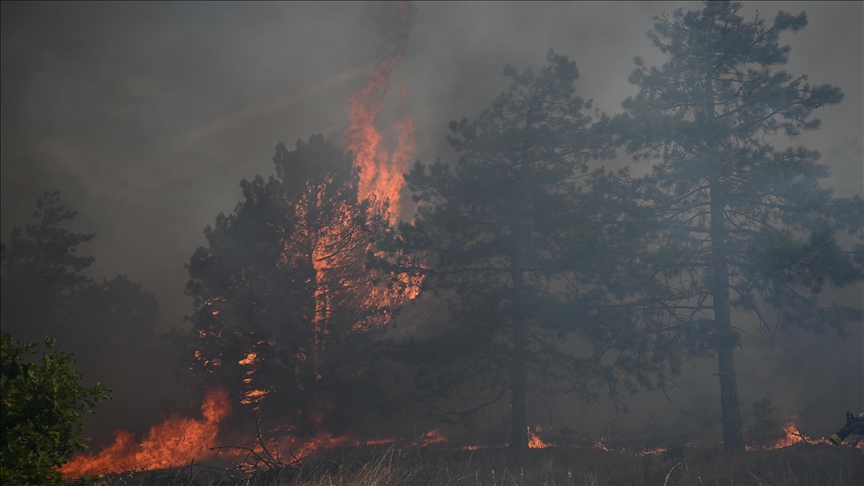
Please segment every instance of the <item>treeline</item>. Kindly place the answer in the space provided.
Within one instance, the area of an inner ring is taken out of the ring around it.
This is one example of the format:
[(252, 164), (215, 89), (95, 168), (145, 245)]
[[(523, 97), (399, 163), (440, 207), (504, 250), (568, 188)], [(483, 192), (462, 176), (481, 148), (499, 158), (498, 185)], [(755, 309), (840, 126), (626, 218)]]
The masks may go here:
[[(95, 401), (109, 398), (111, 391), (99, 382), (127, 390), (118, 400), (123, 412), (103, 425), (120, 427), (129, 413), (148, 411), (140, 404), (149, 392), (136, 380), (145, 369), (151, 372), (167, 354), (159, 345), (156, 330), (159, 315), (157, 298), (123, 275), (99, 282), (82, 274), (94, 261), (94, 257), (78, 255), (79, 245), (89, 242), (96, 235), (71, 232), (63, 226), (78, 214), (61, 204), (59, 191), (45, 193), (36, 203), (33, 224), (11, 230), (9, 244), (3, 243), (0, 252), (0, 317), (3, 335), (2, 360), (2, 437), (0, 471), (4, 484), (60, 484), (60, 474), (54, 468), (69, 459), (73, 453), (87, 448), (86, 440), (81, 438), (89, 414), (95, 412)], [(37, 348), (35, 344), (45, 341), (45, 348)]]
[(107, 357), (114, 351), (127, 355), (154, 337), (159, 315), (156, 297), (123, 275), (99, 282), (82, 274), (95, 261), (94, 257), (77, 255), (78, 246), (93, 239), (95, 234), (74, 233), (62, 227), (65, 222), (73, 219), (77, 214), (60, 203), (60, 191), (46, 193), (36, 202), (35, 223), (11, 230), (9, 243), (2, 246), (2, 317), (5, 331), (24, 341), (41, 341), (45, 332), (78, 350), (88, 350), (78, 365), (93, 371), (105, 369), (104, 363), (87, 364), (87, 360)]
[[(702, 11), (680, 11), (658, 18), (649, 37), (667, 59), (660, 67), (648, 67), (639, 58), (629, 80), (639, 92), (622, 103), (623, 113), (611, 118), (575, 93), (576, 64), (551, 50), (541, 71), (504, 69), (513, 85), (476, 119), (450, 122), (450, 141), (459, 156), (455, 164), (418, 162), (405, 178), (418, 209), (412, 221), (388, 228), (383, 219), (385, 201), (359, 201), (350, 157), (317, 135), (289, 150), (280, 143), (274, 158), (276, 176), (242, 182), (244, 201), (205, 232), (209, 245), (198, 249), (190, 262), (187, 292), (196, 301), (186, 341), (199, 381), (230, 387), (237, 405), (304, 435), (324, 426), (338, 434), (367, 413), (406, 411), (470, 426), (480, 410), (509, 401), (510, 445), (519, 451), (528, 447), (528, 399), (570, 392), (584, 400), (622, 402), (631, 391), (667, 387), (688, 360), (715, 358), (721, 398), (724, 445), (733, 450), (743, 448), (734, 351), (743, 345), (741, 315), (756, 316), (758, 336), (789, 326), (843, 332), (844, 324), (861, 321), (860, 310), (820, 301), (823, 288), (845, 286), (862, 279), (862, 199), (837, 199), (818, 182), (828, 174), (816, 151), (774, 145), (820, 125), (813, 111), (842, 101), (843, 93), (831, 85), (812, 85), (782, 69), (790, 54), (778, 36), (803, 29), (807, 16), (780, 12), (771, 24), (762, 19), (743, 20), (738, 3), (709, 2)], [(637, 178), (626, 169), (611, 174), (596, 165), (624, 151), (652, 170)], [(391, 317), (410, 298), (427, 307), (423, 315), (413, 315), (398, 339), (388, 332)], [(408, 376), (412, 386), (392, 382)]]
[(155, 380), (171, 377), (171, 371), (180, 361), (175, 358), (177, 352), (168, 340), (158, 335), (159, 307), (156, 297), (139, 283), (123, 275), (97, 280), (84, 275), (96, 258), (80, 254), (80, 246), (92, 240), (97, 235), (72, 232), (65, 227), (78, 214), (61, 203), (60, 191), (45, 192), (37, 202), (33, 217), (35, 223), (11, 230), (8, 243), (3, 243), (0, 261), (0, 282), (2, 286), (2, 309), (0, 315), (4, 332), (21, 342), (42, 342), (46, 334), (51, 336), (65, 352), (75, 354), (78, 369), (82, 372), (89, 387), (99, 381), (124, 392), (104, 432), (109, 432), (127, 422), (130, 413), (156, 416), (169, 410), (153, 411), (153, 392), (146, 390), (158, 384)]

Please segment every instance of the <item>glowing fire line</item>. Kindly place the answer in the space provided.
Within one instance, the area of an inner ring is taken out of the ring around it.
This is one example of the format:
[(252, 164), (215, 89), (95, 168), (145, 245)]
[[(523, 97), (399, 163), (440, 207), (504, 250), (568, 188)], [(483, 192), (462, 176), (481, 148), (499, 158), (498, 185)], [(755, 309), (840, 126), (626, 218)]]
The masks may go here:
[(160, 424), (153, 426), (139, 444), (134, 441), (134, 435), (125, 431), (116, 431), (114, 442), (97, 454), (78, 455), (62, 466), (61, 473), (68, 478), (81, 476), (88, 471), (93, 474), (112, 472), (158, 469), (187, 464), (211, 454), (210, 447), (214, 447), (219, 430), (219, 424), (230, 412), (226, 390), (214, 389), (207, 393), (201, 407), (203, 419), (170, 417)]
[(831, 442), (825, 438), (815, 439), (811, 438), (800, 431), (797, 425), (797, 417), (793, 416), (787, 416), (786, 423), (782, 426), (784, 436), (776, 440), (774, 444), (768, 446), (746, 445), (745, 450), (759, 450), (757, 449), (772, 450), (786, 448), (800, 443), (815, 444), (831, 444)]

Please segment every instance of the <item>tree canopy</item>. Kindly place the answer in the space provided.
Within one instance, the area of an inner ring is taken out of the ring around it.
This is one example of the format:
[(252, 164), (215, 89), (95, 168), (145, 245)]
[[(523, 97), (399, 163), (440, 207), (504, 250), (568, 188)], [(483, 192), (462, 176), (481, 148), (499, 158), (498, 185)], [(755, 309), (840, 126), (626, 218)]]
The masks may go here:
[[(724, 443), (728, 448), (743, 448), (733, 350), (740, 344), (740, 324), (733, 323), (732, 310), (754, 314), (765, 332), (791, 323), (816, 329), (832, 326), (840, 330), (844, 321), (861, 318), (857, 311), (834, 304), (827, 305), (816, 298), (827, 282), (839, 287), (861, 279), (862, 199), (837, 199), (817, 182), (828, 174), (817, 152), (802, 147), (781, 149), (772, 144), (805, 131), (819, 129), (820, 122), (811, 115), (816, 109), (841, 102), (843, 95), (837, 86), (808, 84), (806, 76), (795, 76), (778, 67), (788, 62), (789, 47), (778, 44), (781, 32), (802, 30), (807, 24), (806, 15), (779, 12), (770, 26), (759, 16), (747, 22), (738, 14), (743, 6), (738, 2), (707, 2), (701, 11), (678, 10), (658, 18), (648, 38), (668, 58), (661, 67), (647, 67), (639, 57), (629, 80), (640, 92), (622, 103), (626, 113), (618, 120), (624, 123), (630, 153), (654, 163), (652, 172), (634, 184), (632, 196), (645, 211), (646, 231), (655, 231), (656, 241), (641, 259), (657, 284), (666, 289), (651, 296), (657, 311), (653, 316), (669, 334), (685, 340), (689, 348), (717, 354), (719, 367)], [(857, 247), (841, 247), (838, 232), (848, 230), (859, 242)]]
[[(621, 284), (620, 251), (626, 239), (621, 226), (611, 224), (620, 210), (613, 201), (600, 200), (611, 192), (611, 181), (603, 171), (589, 171), (587, 161), (612, 156), (617, 140), (604, 114), (591, 117), (592, 102), (576, 96), (574, 83), (579, 75), (574, 62), (550, 50), (539, 75), (530, 69), (520, 72), (508, 65), (503, 72), (514, 84), (474, 121), (450, 122), (450, 143), (460, 155), (454, 167), (439, 161), (428, 166), (418, 162), (405, 178), (420, 207), (414, 222), (400, 224), (397, 244), (403, 254), (414, 259), (414, 268), (423, 278), (423, 289), (441, 292), (447, 301), (450, 319), (442, 330), (427, 338), (408, 340), (397, 355), (418, 368), (416, 382), (421, 402), (440, 404), (428, 413), (469, 424), (478, 411), (509, 398), (511, 406), (511, 447), (518, 451), (528, 449), (528, 396), (540, 397), (543, 393), (578, 392), (583, 399), (595, 399), (597, 382), (609, 384), (609, 393), (617, 398), (617, 385), (633, 386), (647, 375), (650, 340), (636, 328), (624, 307), (605, 306), (628, 292)], [(440, 401), (459, 396), (471, 405), (458, 411)]]
[(190, 260), (187, 293), (194, 298), (195, 312), (189, 319), (193, 327), (187, 345), (195, 357), (193, 370), (200, 379), (227, 387), (238, 404), (277, 415), (284, 424), (286, 409), (291, 411), (287, 424), (300, 434), (309, 434), (325, 417), (330, 430), (338, 434), (346, 419), (336, 415), (349, 412), (376, 392), (364, 371), (369, 366), (372, 338), (388, 321), (393, 311), (406, 297), (390, 289), (391, 276), (367, 269), (367, 254), (375, 251), (376, 242), (387, 227), (385, 206), (379, 201), (357, 199), (357, 173), (352, 166), (352, 158), (317, 134), (306, 142), (298, 140), (294, 151), (279, 143), (274, 158), (276, 176), (241, 182), (244, 199), (230, 216), (218, 215), (215, 227), (204, 230), (210, 246), (198, 248)]

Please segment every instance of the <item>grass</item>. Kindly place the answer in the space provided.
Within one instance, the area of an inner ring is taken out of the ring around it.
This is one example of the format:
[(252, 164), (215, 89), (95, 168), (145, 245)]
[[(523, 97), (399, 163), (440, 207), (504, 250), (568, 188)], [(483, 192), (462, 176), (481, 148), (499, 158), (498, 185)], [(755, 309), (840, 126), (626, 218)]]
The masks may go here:
[(306, 461), (301, 467), (270, 470), (244, 476), (227, 474), (225, 470), (198, 465), (174, 470), (124, 474), (107, 477), (108, 484), (137, 486), (152, 485), (200, 486), (225, 485), (270, 486), (353, 486), (415, 485), (492, 486), (553, 485), (753, 485), (766, 486), (845, 485), (862, 452), (848, 447), (835, 447), (823, 444), (797, 444), (784, 449), (751, 451), (729, 455), (719, 448), (699, 447), (676, 449), (673, 454), (641, 456), (581, 448), (561, 448), (533, 449), (523, 458), (516, 458), (506, 449), (453, 450), (443, 447), (401, 449), (393, 448), (350, 448), (327, 451)]

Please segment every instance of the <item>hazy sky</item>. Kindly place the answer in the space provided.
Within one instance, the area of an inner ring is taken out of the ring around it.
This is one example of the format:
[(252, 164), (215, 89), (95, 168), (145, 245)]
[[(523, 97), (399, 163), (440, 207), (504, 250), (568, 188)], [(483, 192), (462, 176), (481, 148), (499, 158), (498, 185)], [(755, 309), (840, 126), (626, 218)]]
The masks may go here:
[[(28, 222), (35, 201), (44, 190), (60, 189), (68, 206), (80, 212), (73, 229), (98, 234), (82, 251), (97, 257), (89, 273), (96, 278), (124, 273), (157, 295), (162, 309), (162, 329), (178, 325), (192, 302), (182, 295), (187, 276), (184, 266), (196, 247), (205, 243), (202, 231), (221, 212), (230, 212), (240, 199), (239, 180), (272, 173), (274, 145), (322, 132), (336, 143), (348, 120), (343, 109), (351, 92), (364, 84), (396, 33), (396, 5), (379, 3), (90, 2), (86, 3), (2, 2), (2, 127), (0, 131), (2, 228), (4, 242), (11, 228)], [(417, 156), (425, 161), (454, 159), (445, 139), (447, 121), (465, 116), (473, 119), (508, 83), (501, 73), (506, 62), (520, 68), (541, 65), (550, 47), (576, 61), (581, 74), (577, 92), (610, 113), (620, 111), (620, 102), (635, 90), (625, 82), (637, 54), (653, 65), (662, 59), (646, 38), (653, 16), (678, 7), (701, 9), (696, 2), (615, 2), (556, 3), (529, 2), (417, 3), (409, 48), (396, 70), (394, 84), (408, 84), (406, 104), (387, 107), (378, 126), (385, 131), (407, 110), (416, 122)], [(807, 12), (810, 23), (803, 31), (780, 39), (792, 46), (790, 72), (808, 74), (813, 84), (830, 83), (841, 87), (847, 96), (843, 104), (818, 111), (823, 130), (803, 135), (798, 142), (822, 151), (833, 170), (831, 184), (845, 195), (862, 191), (862, 174), (864, 2), (744, 2), (748, 19), (758, 10), (770, 20), (778, 10)]]

